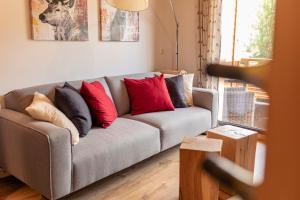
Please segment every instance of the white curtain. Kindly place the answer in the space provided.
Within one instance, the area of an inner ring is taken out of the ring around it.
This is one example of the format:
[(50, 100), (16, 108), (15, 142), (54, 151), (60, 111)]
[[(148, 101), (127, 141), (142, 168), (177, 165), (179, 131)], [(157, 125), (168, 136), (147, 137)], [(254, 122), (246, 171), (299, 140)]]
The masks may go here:
[(198, 83), (199, 87), (213, 89), (218, 89), (218, 78), (208, 76), (206, 72), (206, 68), (207, 64), (212, 63), (219, 63), (220, 59), (221, 41), (221, 18), (222, 4), (222, 0), (199, 0), (199, 9), (198, 13), (199, 17), (199, 61), (198, 65), (199, 73), (199, 81)]

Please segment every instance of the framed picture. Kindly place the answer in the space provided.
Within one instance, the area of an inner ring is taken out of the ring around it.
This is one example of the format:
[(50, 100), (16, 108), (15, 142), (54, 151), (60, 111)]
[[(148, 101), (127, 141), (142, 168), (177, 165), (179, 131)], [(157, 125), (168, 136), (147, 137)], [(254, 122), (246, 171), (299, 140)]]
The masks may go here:
[(32, 26), (32, 32), (34, 40), (41, 40), (74, 41), (84, 41), (88, 40), (88, 19), (87, 0), (31, 0)]
[(100, 0), (100, 5), (101, 28), (100, 33), (101, 31), (101, 40), (104, 41), (119, 41), (134, 42), (139, 41), (139, 12), (134, 12), (122, 11), (115, 8), (111, 6), (104, 0)]

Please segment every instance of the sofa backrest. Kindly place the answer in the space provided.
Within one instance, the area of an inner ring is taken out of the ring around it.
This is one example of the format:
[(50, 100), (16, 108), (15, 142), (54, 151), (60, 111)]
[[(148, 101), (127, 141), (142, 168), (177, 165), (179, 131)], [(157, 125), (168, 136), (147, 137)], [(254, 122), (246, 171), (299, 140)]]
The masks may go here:
[(120, 117), (121, 116), (127, 114), (130, 112), (130, 101), (125, 84), (124, 83), (124, 78), (139, 79), (143, 79), (147, 77), (152, 77), (156, 74), (160, 74), (159, 73), (149, 72), (150, 73), (135, 74), (119, 76), (110, 77), (106, 77), (106, 80), (109, 87), (117, 110)]
[[(59, 86), (63, 86), (64, 82), (62, 83), (56, 83), (37, 86), (21, 89), (14, 90), (5, 95), (4, 98), (6, 108), (9, 109), (24, 113), (28, 113), (24, 109), (29, 106), (31, 104), (35, 92), (39, 92), (46, 95), (54, 102), (55, 96), (55, 88)], [(101, 83), (105, 89), (107, 94), (112, 98), (109, 88), (106, 82), (105, 78), (99, 78), (95, 79), (86, 80), (84, 81), (90, 82), (97, 81), (101, 82)], [(75, 88), (78, 90), (80, 89), (82, 84), (82, 80), (80, 81), (71, 81), (67, 83), (69, 83)]]

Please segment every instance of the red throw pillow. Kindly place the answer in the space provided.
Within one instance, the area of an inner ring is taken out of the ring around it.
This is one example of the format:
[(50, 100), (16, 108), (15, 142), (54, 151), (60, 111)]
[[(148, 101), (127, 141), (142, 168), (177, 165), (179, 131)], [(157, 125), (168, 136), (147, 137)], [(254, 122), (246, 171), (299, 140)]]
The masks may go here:
[(145, 113), (163, 111), (173, 111), (174, 107), (170, 98), (163, 75), (158, 77), (148, 78), (142, 80), (124, 79), (125, 84), (130, 98), (131, 106), (131, 111), (132, 115), (136, 115)]
[(83, 82), (82, 87), (80, 92), (87, 103), (89, 107), (92, 114), (95, 125), (105, 128), (109, 127), (117, 117), (118, 115), (114, 104), (110, 98), (106, 93), (105, 90), (100, 82), (97, 81), (92, 83)]

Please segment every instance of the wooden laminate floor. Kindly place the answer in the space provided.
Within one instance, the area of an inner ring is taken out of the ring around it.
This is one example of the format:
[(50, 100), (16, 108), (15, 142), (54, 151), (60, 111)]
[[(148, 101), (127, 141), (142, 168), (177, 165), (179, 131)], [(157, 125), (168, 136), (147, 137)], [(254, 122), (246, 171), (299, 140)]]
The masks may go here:
[[(98, 182), (84, 189), (66, 197), (62, 200), (178, 200), (179, 194), (179, 148), (176, 147), (123, 171)], [(12, 177), (8, 177), (0, 181), (0, 200), (45, 200), (42, 196), (18, 180)], [(258, 166), (262, 159), (263, 155), (263, 149), (258, 147), (257, 165)], [(256, 170), (260, 173), (261, 170)]]

